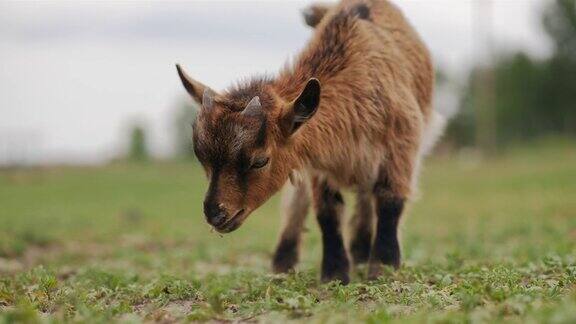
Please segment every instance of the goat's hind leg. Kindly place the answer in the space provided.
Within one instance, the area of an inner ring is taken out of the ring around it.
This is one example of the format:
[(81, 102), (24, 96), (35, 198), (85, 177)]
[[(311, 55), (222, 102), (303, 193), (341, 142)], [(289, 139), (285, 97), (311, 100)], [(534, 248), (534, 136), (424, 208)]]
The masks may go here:
[(310, 202), (309, 192), (306, 183), (302, 182), (295, 186), (288, 184), (285, 187), (282, 196), (282, 229), (273, 259), (273, 271), (277, 273), (285, 273), (293, 270), (299, 258), (299, 248), (305, 220), (309, 210)]
[[(382, 170), (374, 187), (374, 191), (377, 220), (376, 233), (370, 255), (368, 274), (368, 279), (376, 279), (381, 275), (383, 266), (391, 266), (396, 269), (400, 268), (401, 258), (400, 246), (398, 238), (398, 228), (401, 216), (403, 212), (406, 200), (409, 190), (409, 178), (391, 176), (389, 172)], [(398, 182), (399, 179), (403, 179), (403, 184)]]
[(402, 133), (396, 134), (397, 140), (389, 143), (387, 158), (380, 168), (373, 188), (377, 219), (376, 233), (371, 251), (368, 273), (368, 279), (374, 279), (380, 276), (383, 266), (392, 266), (396, 269), (400, 267), (401, 259), (400, 245), (398, 238), (398, 228), (405, 204), (415, 184), (420, 158), (419, 146), (421, 122), (416, 118), (399, 119), (403, 127)]
[(374, 208), (371, 188), (358, 190), (356, 194), (356, 201), (355, 210), (349, 222), (349, 227), (350, 239), (349, 248), (354, 264), (362, 264), (368, 262), (369, 257), (372, 244), (373, 234), (373, 230)]

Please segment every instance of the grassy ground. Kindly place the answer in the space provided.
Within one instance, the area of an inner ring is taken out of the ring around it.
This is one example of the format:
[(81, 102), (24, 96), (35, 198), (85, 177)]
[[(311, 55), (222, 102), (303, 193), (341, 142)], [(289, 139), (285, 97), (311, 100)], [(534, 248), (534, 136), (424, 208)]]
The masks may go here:
[(400, 271), (388, 273), (376, 282), (365, 282), (363, 269), (355, 269), (351, 285), (320, 284), (318, 270), (321, 250), (317, 226), (310, 216), (299, 272), (291, 275), (271, 275), (269, 263), (278, 228), (277, 198), (259, 210), (238, 231), (224, 237), (210, 231), (201, 214), (201, 204), (205, 183), (199, 167), (185, 163), (34, 170), (0, 170), (0, 322), (17, 320), (122, 321), (240, 320), (272, 322), (289, 319), (320, 322), (364, 321), (370, 323), (394, 321), (433, 322), (576, 322), (576, 144), (549, 142), (510, 151), (498, 159), (479, 161), (469, 156), (435, 159), (427, 164), (422, 179), (422, 197), (412, 205), (403, 224), (404, 265)]

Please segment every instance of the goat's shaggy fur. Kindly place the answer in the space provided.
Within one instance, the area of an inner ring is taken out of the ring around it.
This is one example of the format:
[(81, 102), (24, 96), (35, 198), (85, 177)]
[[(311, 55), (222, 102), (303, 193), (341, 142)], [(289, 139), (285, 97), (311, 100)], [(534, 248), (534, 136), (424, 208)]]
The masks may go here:
[[(434, 74), (429, 52), (397, 7), (385, 0), (345, 0), (333, 7), (317, 6), (304, 12), (306, 21), (315, 28), (313, 38), (293, 63), (286, 66), (276, 78), (255, 78), (221, 94), (213, 94), (207, 87), (179, 72), (186, 89), (196, 100), (204, 102), (194, 129), (194, 141), (196, 154), (207, 170), (211, 182), (205, 203), (205, 212), (209, 222), (222, 232), (235, 231), (251, 212), (265, 201), (296, 173), (303, 174), (311, 180), (297, 183), (274, 259), (274, 269), (281, 272), (291, 270), (297, 260), (300, 233), (309, 202), (306, 198), (311, 194), (323, 238), (324, 249), (322, 276), (324, 280), (338, 279), (348, 283), (348, 260), (341, 233), (342, 196), (338, 189), (351, 188), (358, 193), (358, 204), (352, 222), (353, 230), (350, 248), (355, 262), (369, 261), (369, 276), (376, 277), (380, 274), (382, 265), (400, 266), (400, 251), (397, 236), (397, 226), (406, 201), (412, 194), (421, 157), (429, 150), (440, 133), (435, 126), (442, 121), (432, 109)], [(378, 217), (374, 227), (373, 214)]]

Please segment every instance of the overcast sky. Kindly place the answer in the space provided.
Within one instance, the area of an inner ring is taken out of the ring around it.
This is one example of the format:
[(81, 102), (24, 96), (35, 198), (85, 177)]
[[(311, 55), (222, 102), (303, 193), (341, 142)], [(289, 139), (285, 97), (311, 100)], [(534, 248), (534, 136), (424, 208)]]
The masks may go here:
[[(158, 157), (171, 153), (171, 127), (174, 109), (185, 97), (174, 68), (174, 63), (181, 62), (192, 76), (217, 89), (221, 89), (242, 77), (256, 73), (275, 73), (289, 57), (294, 57), (310, 37), (311, 31), (303, 25), (299, 11), (311, 2), (302, 1), (246, 2), (106, 2), (102, 1), (38, 2), (14, 2), (0, 1), (0, 163), (24, 159), (33, 162), (100, 162), (108, 160), (122, 150), (127, 127), (135, 120), (146, 125), (152, 150)], [(432, 50), (436, 64), (456, 78), (462, 78), (473, 63), (482, 57), (484, 43), (478, 38), (474, 12), (478, 1), (452, 0), (398, 0), (399, 4)], [(492, 39), (500, 52), (519, 48), (541, 58), (549, 53), (550, 45), (540, 29), (539, 12), (548, 0), (494, 0), (493, 4)]]

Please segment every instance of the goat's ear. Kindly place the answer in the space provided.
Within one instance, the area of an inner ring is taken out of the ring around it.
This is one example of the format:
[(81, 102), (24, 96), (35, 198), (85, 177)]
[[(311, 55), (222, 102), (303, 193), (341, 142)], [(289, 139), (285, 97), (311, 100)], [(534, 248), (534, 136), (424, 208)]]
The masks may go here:
[(205, 94), (213, 98), (215, 92), (208, 87), (197, 81), (188, 76), (183, 70), (179, 64), (176, 64), (177, 71), (183, 85), (186, 90), (193, 98), (197, 102), (203, 105), (206, 98)]
[(315, 114), (319, 105), (320, 101), (321, 86), (319, 80), (315, 78), (311, 78), (307, 83), (305, 87), (297, 99), (290, 104), (287, 110), (282, 116), (281, 125), (284, 134), (289, 136), (296, 132), (301, 126)]

